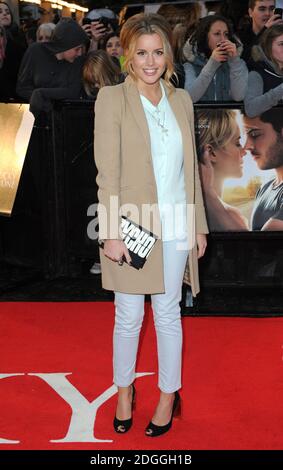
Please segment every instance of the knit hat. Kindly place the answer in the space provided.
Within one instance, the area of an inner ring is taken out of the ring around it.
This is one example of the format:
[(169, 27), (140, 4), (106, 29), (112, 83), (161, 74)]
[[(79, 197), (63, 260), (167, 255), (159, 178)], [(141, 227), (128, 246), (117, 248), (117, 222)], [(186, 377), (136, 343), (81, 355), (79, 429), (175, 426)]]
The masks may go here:
[(89, 40), (87, 35), (81, 26), (77, 22), (70, 18), (62, 18), (57, 24), (53, 32), (52, 38), (50, 42), (44, 43), (44, 46), (49, 50), (55, 54), (77, 47), (88, 42)]

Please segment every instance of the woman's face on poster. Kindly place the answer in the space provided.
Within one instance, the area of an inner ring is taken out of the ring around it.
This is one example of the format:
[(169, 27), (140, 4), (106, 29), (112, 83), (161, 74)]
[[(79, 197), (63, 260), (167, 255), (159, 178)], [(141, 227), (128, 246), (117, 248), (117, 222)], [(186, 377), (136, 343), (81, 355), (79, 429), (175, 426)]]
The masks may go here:
[(229, 142), (222, 148), (217, 149), (213, 151), (214, 155), (213, 162), (214, 170), (221, 172), (224, 178), (240, 178), (243, 174), (243, 158), (246, 152), (240, 142), (241, 136), (239, 127), (237, 126), (237, 131)]

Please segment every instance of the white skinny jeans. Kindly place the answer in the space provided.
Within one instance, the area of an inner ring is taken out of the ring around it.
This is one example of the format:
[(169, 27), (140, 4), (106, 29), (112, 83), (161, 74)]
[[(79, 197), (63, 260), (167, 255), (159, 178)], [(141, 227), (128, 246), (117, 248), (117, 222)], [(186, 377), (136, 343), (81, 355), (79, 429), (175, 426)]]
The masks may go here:
[[(182, 294), (182, 282), (188, 254), (188, 250), (177, 250), (177, 245), (181, 241), (163, 241), (163, 257), (164, 273), (165, 293), (151, 295), (151, 299), (154, 316), (154, 323), (157, 336), (157, 340), (159, 375), (158, 385), (161, 391), (168, 393), (173, 393), (181, 387), (182, 337), (182, 328), (179, 302)], [(144, 314), (144, 295), (115, 292), (115, 324), (113, 338), (113, 349), (114, 383), (121, 387), (127, 387), (134, 381), (136, 361), (140, 331), (142, 326)]]

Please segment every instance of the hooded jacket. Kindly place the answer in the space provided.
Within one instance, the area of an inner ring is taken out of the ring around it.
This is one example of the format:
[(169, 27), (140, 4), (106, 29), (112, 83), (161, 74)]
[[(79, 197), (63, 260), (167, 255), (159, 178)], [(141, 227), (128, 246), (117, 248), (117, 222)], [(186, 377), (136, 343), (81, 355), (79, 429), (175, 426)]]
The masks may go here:
[(264, 112), (277, 105), (283, 98), (283, 70), (280, 74), (280, 70), (268, 59), (259, 45), (257, 45), (252, 48), (252, 60), (249, 65), (250, 69), (248, 80), (248, 87), (244, 102), (246, 114), (250, 117), (258, 116)]
[(49, 111), (53, 108), (51, 100), (70, 99), (79, 99), (82, 86), (81, 79), (84, 57), (77, 57), (73, 63), (63, 60), (58, 60), (56, 54), (84, 44), (88, 41), (88, 37), (82, 28), (73, 19), (62, 19), (56, 26), (54, 30), (53, 40), (48, 43), (35, 43), (30, 45), (25, 54), (19, 72), (17, 86), (17, 92), (19, 96), (30, 102), (30, 109), (36, 117), (42, 111)]
[[(185, 82), (185, 88), (190, 94), (193, 102), (204, 101), (240, 101), (244, 99), (247, 84), (248, 70), (244, 61), (238, 56), (233, 58), (229, 58), (226, 63), (220, 63), (211, 57), (209, 59), (203, 54), (199, 53), (197, 49), (192, 46), (189, 40), (185, 44), (183, 52), (187, 60), (184, 65), (186, 77)], [(239, 54), (242, 48), (239, 48)]]

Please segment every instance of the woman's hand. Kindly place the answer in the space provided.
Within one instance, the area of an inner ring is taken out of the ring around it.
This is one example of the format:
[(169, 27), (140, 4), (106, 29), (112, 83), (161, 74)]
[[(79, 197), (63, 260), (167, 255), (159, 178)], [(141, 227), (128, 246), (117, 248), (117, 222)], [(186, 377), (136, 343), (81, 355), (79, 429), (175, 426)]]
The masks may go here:
[(200, 177), (201, 178), (203, 191), (206, 193), (209, 193), (214, 192), (214, 172), (213, 167), (211, 162), (209, 150), (206, 149), (203, 154), (202, 157), (203, 163), (202, 161), (199, 165), (199, 169)]
[(220, 47), (222, 51), (226, 54), (227, 54), (228, 58), (230, 58), (238, 56), (238, 52), (237, 49), (236, 44), (228, 40), (222, 42)]
[(211, 56), (214, 60), (220, 63), (225, 62), (226, 62), (228, 57), (227, 58), (227, 53), (223, 50), (221, 44), (214, 49), (213, 50)]
[(129, 254), (128, 250), (124, 242), (120, 240), (115, 240), (109, 239), (104, 241), (104, 254), (110, 259), (115, 262), (122, 261), (123, 256), (125, 257), (126, 261), (130, 266), (131, 262), (131, 258)]
[(97, 42), (104, 37), (107, 32), (107, 31), (104, 25), (98, 21), (92, 21), (91, 25), (90, 26), (90, 30), (92, 39)]
[(196, 236), (197, 240), (198, 258), (198, 259), (202, 257), (204, 255), (207, 245), (207, 239), (206, 234), (197, 234)]

